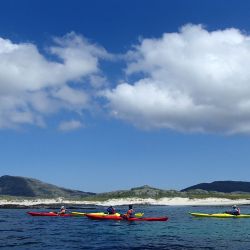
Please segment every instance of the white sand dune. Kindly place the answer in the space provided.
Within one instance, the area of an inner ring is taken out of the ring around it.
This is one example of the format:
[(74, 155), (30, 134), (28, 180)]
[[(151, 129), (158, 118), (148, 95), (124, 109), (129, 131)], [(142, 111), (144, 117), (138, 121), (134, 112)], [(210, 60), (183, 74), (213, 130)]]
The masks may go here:
[(179, 206), (188, 206), (186, 205), (198, 206), (207, 205), (205, 206), (214, 205), (221, 205), (244, 204), (250, 204), (250, 199), (239, 199), (235, 200), (219, 198), (194, 199), (187, 198), (173, 197), (175, 198), (162, 198), (157, 200), (149, 198), (147, 199), (134, 198), (118, 199), (112, 199), (105, 201), (89, 201), (67, 200), (62, 198), (54, 199), (45, 199), (23, 200), (13, 200), (9, 201), (4, 199), (0, 200), (0, 205), (18, 205), (29, 206), (42, 204), (46, 205), (53, 204), (71, 204), (94, 205), (105, 206), (112, 205), (116, 206), (120, 205), (137, 204), (162, 205)]

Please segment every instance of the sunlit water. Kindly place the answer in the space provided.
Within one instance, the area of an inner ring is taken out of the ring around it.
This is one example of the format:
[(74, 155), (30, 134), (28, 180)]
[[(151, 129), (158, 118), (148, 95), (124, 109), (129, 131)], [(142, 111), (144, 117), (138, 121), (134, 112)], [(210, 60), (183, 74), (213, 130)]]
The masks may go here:
[[(208, 213), (225, 211), (226, 207), (199, 207), (147, 206), (135, 206), (137, 212), (144, 212), (146, 216), (162, 216), (167, 215), (170, 221), (164, 222), (137, 222), (115, 221), (94, 221), (90, 220), (85, 217), (31, 217), (25, 213), (29, 210), (19, 209), (0, 209), (0, 248), (5, 249), (113, 249), (250, 249), (250, 219), (227, 219), (205, 218), (193, 218), (187, 213), (191, 211)], [(242, 213), (250, 213), (250, 207), (241, 207)], [(125, 211), (126, 207), (119, 207), (120, 211)]]

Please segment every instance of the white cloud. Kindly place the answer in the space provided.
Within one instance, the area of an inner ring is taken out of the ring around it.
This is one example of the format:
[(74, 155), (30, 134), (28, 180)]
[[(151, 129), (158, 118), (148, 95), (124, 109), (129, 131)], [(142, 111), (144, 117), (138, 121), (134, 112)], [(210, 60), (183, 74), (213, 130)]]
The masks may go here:
[(78, 129), (84, 126), (83, 125), (80, 121), (74, 120), (70, 120), (72, 121), (65, 121), (61, 122), (59, 126), (59, 130), (66, 132)]
[(53, 93), (53, 96), (58, 98), (70, 105), (75, 107), (80, 106), (78, 107), (83, 107), (87, 105), (88, 101), (88, 95), (83, 91), (71, 88), (67, 86), (64, 86)]
[[(21, 124), (29, 124), (44, 125), (44, 116), (57, 112), (61, 109), (66, 109), (77, 112), (87, 107), (90, 98), (84, 89), (85, 82), (91, 77), (96, 77), (100, 74), (99, 63), (100, 59), (110, 58), (110, 56), (102, 47), (89, 43), (85, 38), (74, 33), (69, 33), (63, 37), (54, 39), (54, 45), (48, 48), (50, 59), (39, 51), (36, 45), (31, 43), (13, 43), (12, 41), (0, 37), (0, 128), (16, 127)], [(74, 87), (70, 86), (74, 82)]]
[(105, 85), (106, 83), (107, 85), (107, 80), (104, 76), (92, 75), (90, 78), (90, 82), (93, 87), (95, 88), (99, 88)]
[(63, 110), (80, 113), (91, 107), (96, 107), (91, 98), (102, 89), (107, 88), (103, 95), (107, 98), (109, 108), (114, 116), (127, 121), (139, 127), (149, 129), (161, 128), (189, 132), (250, 133), (250, 36), (234, 28), (209, 32), (200, 25), (186, 25), (175, 33), (165, 33), (161, 38), (142, 39), (138, 45), (126, 54), (127, 64), (126, 71), (127, 75), (125, 80), (112, 89), (107, 89), (108, 74), (103, 74), (100, 69), (100, 60), (114, 58), (100, 46), (89, 42), (85, 38), (74, 33), (70, 33), (60, 38), (54, 38), (53, 45), (47, 48), (47, 54), (41, 52), (34, 43), (16, 43), (0, 37), (0, 128), (14, 128), (24, 124), (46, 126), (46, 118)]
[(128, 53), (128, 65), (126, 71), (129, 76), (139, 73), (136, 77), (141, 79), (133, 81), (125, 81), (113, 89), (106, 91), (104, 95), (108, 98), (110, 110), (115, 117), (126, 120), (138, 126), (145, 128), (163, 128), (189, 132), (197, 131), (202, 132), (243, 133), (250, 133), (250, 36), (232, 28), (210, 32), (199, 25), (186, 25), (177, 33), (165, 33), (160, 39), (145, 39), (133, 50)]

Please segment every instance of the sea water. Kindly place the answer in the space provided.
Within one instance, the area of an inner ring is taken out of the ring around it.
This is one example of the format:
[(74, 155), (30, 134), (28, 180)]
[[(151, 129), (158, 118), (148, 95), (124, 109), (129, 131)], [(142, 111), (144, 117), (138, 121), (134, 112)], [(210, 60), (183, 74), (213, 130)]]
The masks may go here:
[[(66, 249), (107, 249), (111, 250), (116, 249), (250, 249), (250, 219), (229, 219), (207, 218), (195, 218), (188, 214), (188, 212), (197, 212), (212, 213), (225, 211), (229, 207), (209, 206), (204, 207), (180, 206), (145, 206), (139, 205), (134, 207), (137, 212), (144, 212), (147, 217), (169, 216), (168, 222), (138, 222), (116, 221), (94, 221), (84, 217), (33, 217), (26, 214), (28, 210), (24, 209), (0, 209), (0, 249)], [(242, 213), (250, 213), (250, 207), (246, 206), (241, 206)], [(128, 207), (117, 207), (121, 212), (125, 212)], [(92, 211), (95, 212), (103, 210), (103, 206)], [(35, 211), (45, 211), (36, 209)]]

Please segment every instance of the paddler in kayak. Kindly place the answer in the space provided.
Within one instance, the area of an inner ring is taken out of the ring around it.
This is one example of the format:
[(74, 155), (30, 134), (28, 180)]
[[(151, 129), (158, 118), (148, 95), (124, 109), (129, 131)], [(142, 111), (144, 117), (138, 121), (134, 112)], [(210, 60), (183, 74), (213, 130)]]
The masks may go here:
[(109, 206), (107, 209), (108, 214), (111, 215), (116, 214), (116, 210), (112, 207), (114, 206)]
[(129, 205), (129, 208), (126, 214), (125, 214), (121, 216), (125, 219), (132, 218), (134, 217), (134, 213), (133, 206), (131, 205)]
[(63, 206), (61, 206), (60, 212), (57, 213), (60, 214), (65, 214), (66, 212), (66, 208)]
[(232, 209), (233, 210), (227, 211), (224, 213), (235, 215), (240, 215), (240, 208), (235, 205), (234, 206), (233, 204)]

